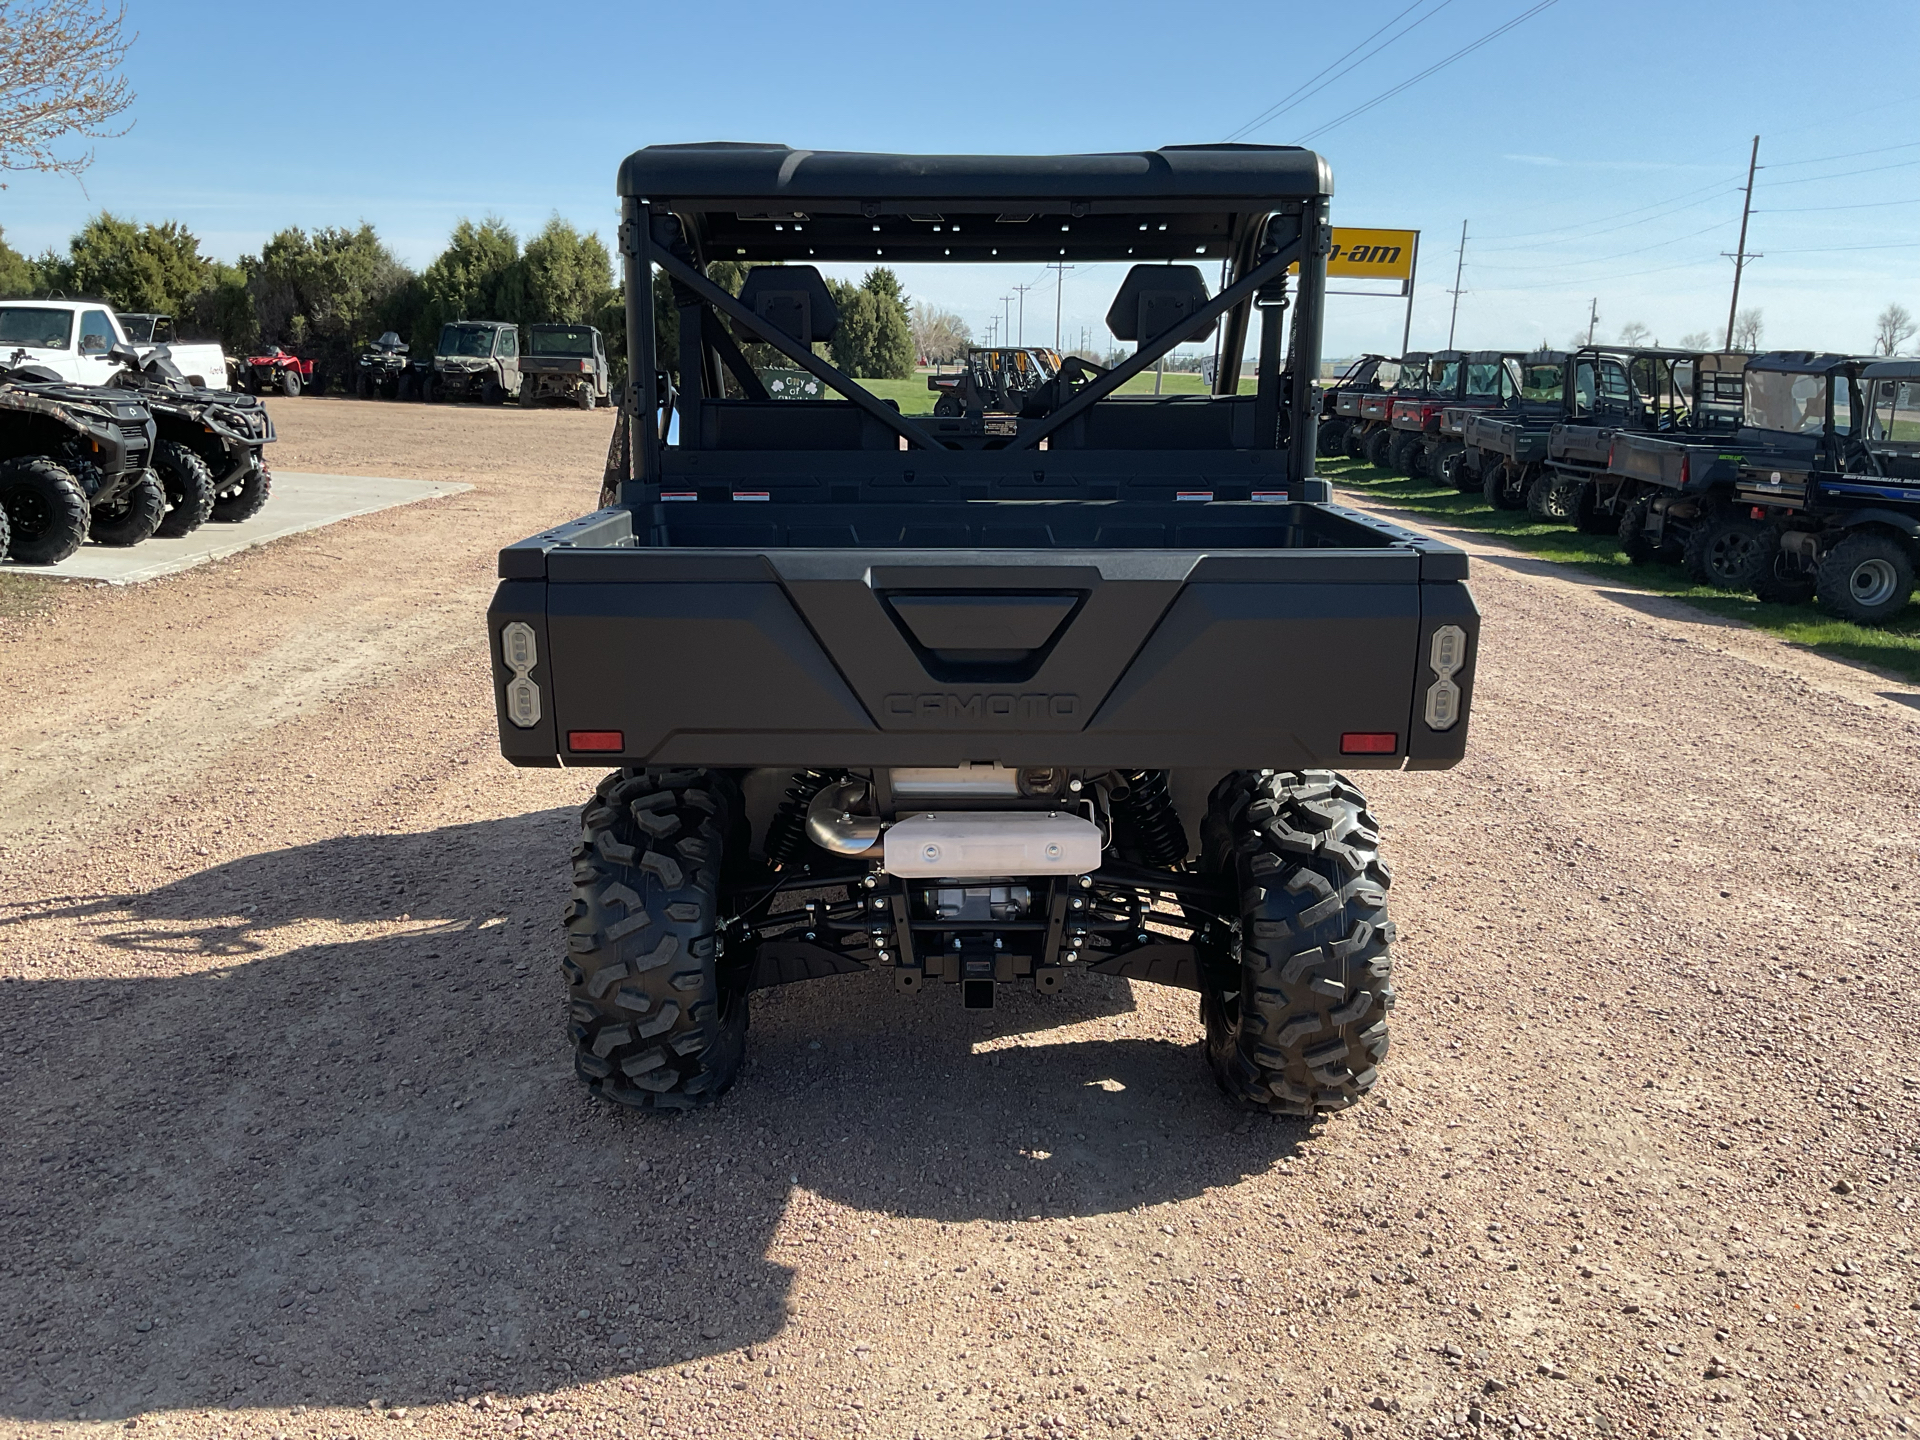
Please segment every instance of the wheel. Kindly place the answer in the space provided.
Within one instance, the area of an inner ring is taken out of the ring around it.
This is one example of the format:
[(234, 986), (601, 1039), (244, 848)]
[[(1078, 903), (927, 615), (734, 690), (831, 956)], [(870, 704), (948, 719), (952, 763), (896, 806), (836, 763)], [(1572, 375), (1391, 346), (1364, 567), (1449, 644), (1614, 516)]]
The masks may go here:
[(395, 386), (395, 400), (405, 402), (411, 402), (417, 398), (418, 389), (415, 377), (409, 373), (403, 373), (398, 379)]
[(66, 468), (45, 457), (27, 456), (0, 463), (0, 507), (5, 510), (10, 529), (9, 552), (12, 559), (24, 564), (55, 564), (73, 555), (88, 538), (89, 508), (81, 485)]
[(261, 510), (271, 494), (271, 476), (266, 464), (256, 459), (256, 463), (237, 480), (219, 490), (209, 517), (219, 523), (237, 523), (251, 518)]
[(1350, 458), (1360, 462), (1366, 458), (1366, 449), (1369, 433), (1362, 429), (1358, 421), (1350, 423), (1343, 436), (1343, 452)]
[(1770, 526), (1747, 516), (1725, 512), (1712, 512), (1697, 519), (1689, 529), (1683, 554), (1683, 564), (1687, 574), (1698, 582), (1726, 590), (1751, 591), (1769, 568), (1778, 543), (1778, 533)]
[(1395, 433), (1383, 427), (1374, 431), (1368, 435), (1364, 443), (1364, 459), (1375, 468), (1388, 469), (1389, 452)]
[(303, 387), (301, 377), (298, 371), (289, 368), (283, 371), (279, 378), (280, 387), (284, 395), (291, 397), (298, 397), (302, 392)]
[(1525, 507), (1527, 492), (1524, 469), (1516, 472), (1516, 467), (1502, 460), (1482, 467), (1482, 495), (1495, 510), (1517, 510)]
[(1817, 589), (1817, 573), (1796, 556), (1790, 554), (1776, 543), (1769, 566), (1754, 584), (1754, 594), (1763, 602), (1787, 605), (1805, 604), (1813, 598)]
[(423, 403), (433, 404), (440, 398), (439, 394), (440, 388), (435, 378), (431, 373), (422, 377), (418, 383), (418, 398)]
[(1209, 870), (1230, 880), (1241, 898), (1239, 932), (1205, 959), (1201, 1007), (1209, 1062), (1222, 1089), (1244, 1102), (1282, 1113), (1305, 1116), (1354, 1105), (1371, 1087), (1388, 1048), (1387, 1014), (1393, 1007), (1389, 945), (1395, 934), (1386, 909), (1390, 872), (1378, 857), (1379, 831), (1360, 792), (1344, 777), (1331, 771), (1239, 772), (1227, 776), (1211, 793), (1201, 841)]
[(1400, 432), (1388, 431), (1389, 439), (1386, 454), (1387, 468), (1402, 475), (1412, 476), (1413, 455), (1422, 438), (1415, 432)]
[(1885, 533), (1860, 531), (1843, 538), (1823, 558), (1818, 569), (1817, 592), (1822, 603), (1849, 620), (1864, 624), (1881, 623), (1903, 609), (1914, 591), (1915, 573), (1912, 553), (1904, 543)]
[(933, 410), (934, 416), (944, 418), (957, 418), (964, 415), (964, 405), (954, 396), (943, 394), (936, 398)]
[(596, 407), (596, 397), (590, 386), (584, 386), (576, 395), (576, 403), (580, 409), (590, 411)]
[(1316, 440), (1316, 452), (1319, 456), (1332, 457), (1345, 453), (1345, 439), (1349, 421), (1336, 419), (1323, 422), (1318, 428)]
[(327, 389), (328, 374), (320, 367), (316, 365), (308, 376), (303, 382), (303, 392), (315, 396), (324, 396)]
[(1617, 520), (1600, 506), (1597, 485), (1591, 479), (1579, 482), (1574, 498), (1573, 513), (1575, 524), (1580, 533), (1598, 536), (1614, 535), (1617, 531)]
[(367, 374), (361, 373), (356, 376), (354, 390), (356, 397), (363, 400), (370, 397), (373, 387), (372, 382)]
[(1652, 564), (1658, 557), (1658, 547), (1651, 536), (1645, 532), (1650, 515), (1650, 501), (1644, 497), (1630, 502), (1623, 512), (1617, 531), (1620, 548), (1631, 564), (1640, 565)]
[(88, 532), (95, 542), (110, 546), (130, 546), (150, 538), (158, 529), (166, 514), (167, 504), (164, 489), (152, 470), (148, 470), (117, 500), (92, 507)]
[(523, 377), (520, 384), (517, 399), (517, 403), (523, 408), (531, 408), (535, 403), (533, 383), (530, 377)]
[(11, 537), (10, 525), (4, 508), (0, 506), (0, 560), (7, 558)]
[(507, 394), (498, 381), (490, 377), (483, 384), (481, 394), (482, 403), (489, 406), (496, 406), (504, 403)]
[(733, 1083), (743, 1059), (748, 1016), (745, 955), (726, 955), (720, 926), (722, 882), (728, 858), (745, 856), (745, 828), (736, 787), (726, 776), (703, 770), (657, 771), (626, 769), (606, 777), (582, 812), (582, 839), (573, 852), (574, 895), (564, 914), (568, 952), (564, 959), (576, 1072), (599, 1095), (622, 1104), (644, 1108), (684, 1108), (712, 1102)]
[(164, 538), (178, 538), (198, 529), (209, 517), (215, 502), (214, 484), (210, 471), (199, 455), (176, 441), (161, 441), (155, 448), (153, 466), (163, 487), (168, 507), (167, 513), (155, 533)]
[(1430, 468), (1436, 481), (1449, 488), (1459, 489), (1466, 456), (1464, 445), (1449, 442), (1440, 448)]
[(1526, 507), (1531, 518), (1540, 523), (1563, 523), (1573, 518), (1577, 501), (1577, 492), (1559, 472), (1542, 468), (1526, 491)]

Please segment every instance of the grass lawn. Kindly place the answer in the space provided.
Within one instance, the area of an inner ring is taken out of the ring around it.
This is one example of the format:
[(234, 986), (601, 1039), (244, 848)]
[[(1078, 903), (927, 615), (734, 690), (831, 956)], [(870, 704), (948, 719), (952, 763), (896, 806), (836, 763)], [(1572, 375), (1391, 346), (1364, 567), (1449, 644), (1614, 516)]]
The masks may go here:
[(1794, 643), (1843, 660), (1874, 666), (1920, 683), (1920, 608), (1910, 608), (1885, 627), (1863, 627), (1825, 614), (1816, 603), (1800, 606), (1777, 605), (1694, 584), (1676, 566), (1632, 566), (1611, 537), (1588, 536), (1564, 527), (1538, 524), (1524, 511), (1497, 511), (1478, 495), (1465, 495), (1426, 479), (1407, 479), (1363, 463), (1337, 458), (1319, 460), (1316, 471), (1334, 483), (1381, 503), (1494, 537), (1532, 554), (1571, 565), (1628, 588), (1678, 597), (1708, 612), (1750, 623)]

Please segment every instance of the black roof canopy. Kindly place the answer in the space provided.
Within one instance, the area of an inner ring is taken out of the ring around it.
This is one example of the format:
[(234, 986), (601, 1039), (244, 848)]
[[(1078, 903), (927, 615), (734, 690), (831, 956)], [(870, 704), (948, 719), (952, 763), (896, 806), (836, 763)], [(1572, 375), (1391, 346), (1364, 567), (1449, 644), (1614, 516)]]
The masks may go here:
[(620, 166), (619, 193), (677, 213), (690, 228), (705, 259), (885, 261), (1102, 261), (1220, 259), (1244, 236), (1252, 220), (1333, 192), (1330, 168), (1317, 153), (1296, 147), (1244, 145), (1175, 146), (1152, 151), (1050, 156), (905, 155), (811, 150), (732, 142), (650, 146), (634, 153)]

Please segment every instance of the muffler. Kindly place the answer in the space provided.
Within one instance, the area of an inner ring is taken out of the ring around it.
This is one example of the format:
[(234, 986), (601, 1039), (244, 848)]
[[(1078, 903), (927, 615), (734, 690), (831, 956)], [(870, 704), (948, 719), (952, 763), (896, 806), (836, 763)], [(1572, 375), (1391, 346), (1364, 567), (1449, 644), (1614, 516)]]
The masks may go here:
[(1062, 812), (1004, 811), (1000, 812), (938, 812), (913, 815), (898, 821), (884, 831), (883, 868), (890, 874), (904, 878), (949, 879), (1087, 874), (1099, 868), (1102, 846), (1099, 828), (1084, 818)]

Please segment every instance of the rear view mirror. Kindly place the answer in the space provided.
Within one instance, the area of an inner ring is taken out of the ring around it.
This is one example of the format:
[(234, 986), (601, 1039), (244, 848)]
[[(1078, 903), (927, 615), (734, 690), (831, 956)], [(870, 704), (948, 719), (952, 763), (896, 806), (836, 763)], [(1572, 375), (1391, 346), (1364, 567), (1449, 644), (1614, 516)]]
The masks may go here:
[(130, 367), (138, 369), (140, 362), (140, 356), (133, 346), (124, 342), (115, 342), (108, 351), (108, 358)]

